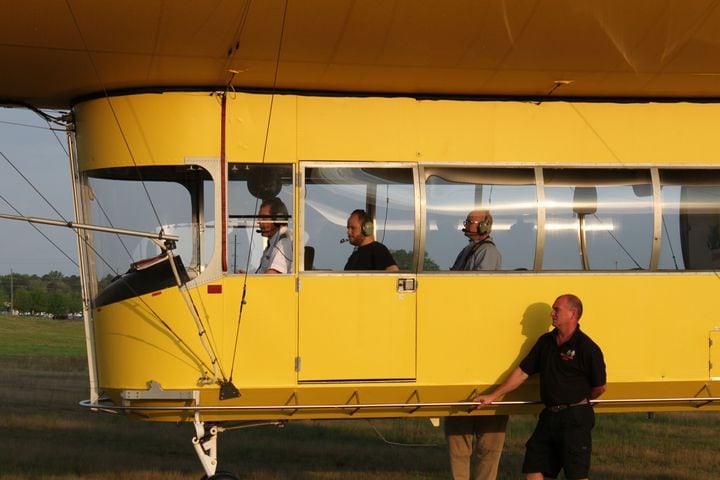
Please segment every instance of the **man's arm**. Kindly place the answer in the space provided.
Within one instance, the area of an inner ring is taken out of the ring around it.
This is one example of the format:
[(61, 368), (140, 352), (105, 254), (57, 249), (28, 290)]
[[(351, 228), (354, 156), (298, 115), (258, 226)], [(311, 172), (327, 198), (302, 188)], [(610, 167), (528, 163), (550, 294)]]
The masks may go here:
[(591, 391), (589, 396), (590, 400), (595, 399), (599, 397), (605, 392), (607, 388), (606, 385), (601, 385), (603, 386), (594, 387)]
[(489, 394), (476, 397), (474, 401), (480, 403), (477, 407), (478, 409), (490, 404), (498, 398), (518, 388), (530, 376), (519, 367), (517, 367), (498, 388)]
[(387, 266), (385, 270), (388, 271), (399, 271), (399, 267), (396, 265), (395, 264)]
[(292, 245), (289, 238), (286, 236), (280, 238), (274, 246), (272, 254), (273, 255), (271, 263), (263, 273), (266, 274), (282, 274), (291, 273), (292, 267)]

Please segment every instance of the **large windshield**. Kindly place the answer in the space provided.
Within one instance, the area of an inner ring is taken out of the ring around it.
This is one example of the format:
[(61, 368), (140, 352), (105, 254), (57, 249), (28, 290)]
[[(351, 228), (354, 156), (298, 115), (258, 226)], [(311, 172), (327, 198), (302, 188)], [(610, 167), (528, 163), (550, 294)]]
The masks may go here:
[[(174, 255), (180, 256), (191, 277), (199, 274), (208, 263), (213, 253), (215, 226), (214, 218), (213, 183), (207, 171), (198, 166), (174, 166), (130, 169), (119, 168), (88, 172), (86, 200), (90, 216), (87, 223), (115, 228), (179, 236)], [(127, 271), (135, 263), (161, 254), (160, 248), (152, 239), (112, 233), (91, 232), (91, 256), (94, 260), (95, 273), (101, 288), (112, 278)]]

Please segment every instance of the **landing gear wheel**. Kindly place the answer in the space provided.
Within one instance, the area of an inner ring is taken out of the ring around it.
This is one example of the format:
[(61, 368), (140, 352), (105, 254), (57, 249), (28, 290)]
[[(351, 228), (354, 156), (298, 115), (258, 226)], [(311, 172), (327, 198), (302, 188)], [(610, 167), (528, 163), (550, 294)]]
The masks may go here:
[(207, 477), (207, 475), (205, 475), (200, 479), (203, 480), (239, 480), (238, 478), (231, 474), (227, 472), (223, 472), (221, 471), (216, 473), (210, 477)]

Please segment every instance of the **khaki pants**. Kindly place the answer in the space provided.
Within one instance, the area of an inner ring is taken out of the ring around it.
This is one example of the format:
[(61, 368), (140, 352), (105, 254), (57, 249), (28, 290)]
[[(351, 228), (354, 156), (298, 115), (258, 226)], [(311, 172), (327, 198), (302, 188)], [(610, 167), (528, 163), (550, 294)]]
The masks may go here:
[(508, 415), (492, 415), (490, 416), (468, 416), (446, 417), (444, 424), (445, 433), (448, 444), (452, 474), (454, 480), (470, 480), (470, 471), (471, 457), (475, 457), (474, 473), (473, 480), (496, 480), (499, 462), (502, 452), (508, 419)]

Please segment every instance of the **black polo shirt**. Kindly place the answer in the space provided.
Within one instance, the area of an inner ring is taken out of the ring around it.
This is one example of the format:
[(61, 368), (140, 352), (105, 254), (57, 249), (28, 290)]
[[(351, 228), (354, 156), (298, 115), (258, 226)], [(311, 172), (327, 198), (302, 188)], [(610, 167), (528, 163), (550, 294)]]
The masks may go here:
[(386, 246), (379, 242), (374, 241), (366, 245), (358, 247), (354, 251), (349, 258), (344, 268), (345, 271), (354, 270), (384, 270), (388, 267), (397, 264)]
[(540, 392), (542, 402), (548, 406), (577, 403), (584, 399), (588, 398), (592, 389), (606, 384), (606, 371), (602, 351), (596, 343), (581, 331), (579, 326), (568, 341), (558, 346), (556, 342), (557, 329), (542, 335), (529, 353), (520, 363), (520, 367), (527, 375), (540, 374)]

